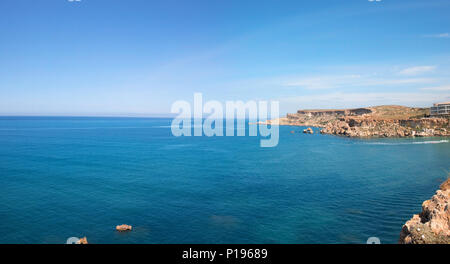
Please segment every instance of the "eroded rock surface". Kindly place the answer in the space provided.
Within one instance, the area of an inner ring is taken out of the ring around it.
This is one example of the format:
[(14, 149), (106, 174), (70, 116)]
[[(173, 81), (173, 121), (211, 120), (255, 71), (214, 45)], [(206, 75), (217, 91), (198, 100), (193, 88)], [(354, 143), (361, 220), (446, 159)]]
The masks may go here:
[(450, 244), (450, 177), (442, 184), (440, 188), (433, 197), (422, 204), (422, 213), (413, 216), (413, 218), (406, 222), (401, 231), (400, 236), (399, 243), (404, 244)]
[(116, 230), (121, 232), (126, 231), (130, 231), (132, 230), (132, 226), (124, 224), (116, 226)]
[(86, 237), (82, 237), (84, 238), (79, 239), (78, 244), (88, 244), (87, 238)]
[(351, 137), (421, 137), (444, 136), (450, 136), (449, 120), (444, 118), (433, 118), (411, 119), (374, 119), (370, 117), (344, 117), (334, 121), (327, 123), (321, 131), (324, 134), (330, 134), (341, 135)]

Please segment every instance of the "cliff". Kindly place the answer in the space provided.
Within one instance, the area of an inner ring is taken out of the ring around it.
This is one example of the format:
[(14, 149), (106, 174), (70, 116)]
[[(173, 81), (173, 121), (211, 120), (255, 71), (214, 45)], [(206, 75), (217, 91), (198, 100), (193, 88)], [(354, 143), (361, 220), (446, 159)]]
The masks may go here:
[(281, 125), (308, 126), (322, 127), (321, 133), (339, 135), (351, 137), (415, 137), (438, 136), (450, 136), (450, 131), (449, 118), (429, 118), (429, 109), (425, 108), (415, 108), (400, 106), (377, 106), (373, 107), (350, 109), (324, 110), (300, 110), (293, 114), (287, 114), (286, 117), (267, 122), (272, 124), (276, 121)]
[(399, 243), (404, 244), (450, 244), (450, 177), (440, 187), (440, 188), (433, 197), (422, 204), (422, 213), (413, 216), (410, 220), (406, 222), (401, 231), (400, 236)]

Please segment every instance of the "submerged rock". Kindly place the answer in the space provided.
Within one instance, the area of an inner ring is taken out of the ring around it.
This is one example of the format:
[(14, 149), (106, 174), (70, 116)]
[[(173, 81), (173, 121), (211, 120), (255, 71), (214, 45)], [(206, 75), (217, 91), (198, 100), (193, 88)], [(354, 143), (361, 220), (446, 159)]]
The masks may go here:
[(309, 134), (313, 134), (314, 133), (313, 129), (309, 127), (309, 128), (303, 130), (303, 133)]
[(130, 231), (132, 230), (132, 226), (124, 224), (116, 226), (116, 230), (119, 231)]
[(450, 177), (440, 187), (440, 188), (433, 197), (422, 204), (422, 212), (406, 222), (401, 231), (400, 236), (399, 243), (404, 244), (450, 244)]

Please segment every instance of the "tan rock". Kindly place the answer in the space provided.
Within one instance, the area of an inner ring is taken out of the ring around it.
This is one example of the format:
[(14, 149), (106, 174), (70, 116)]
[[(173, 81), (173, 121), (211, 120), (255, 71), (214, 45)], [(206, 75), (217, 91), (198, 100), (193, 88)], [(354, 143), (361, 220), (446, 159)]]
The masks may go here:
[(130, 231), (132, 230), (132, 226), (124, 224), (116, 226), (116, 230), (121, 232), (126, 231)]
[(445, 182), (441, 184), (440, 188), (442, 191), (446, 191), (450, 189), (450, 178), (448, 178)]
[(309, 127), (309, 128), (303, 130), (303, 133), (312, 134), (314, 133), (313, 129)]
[(450, 244), (450, 178), (441, 185), (441, 189), (437, 191), (435, 195), (429, 200), (423, 202), (422, 207), (422, 212), (409, 220), (405, 224), (402, 228), (400, 235), (399, 243), (406, 244)]
[(87, 238), (85, 237), (81, 238), (78, 242), (78, 244), (88, 244)]

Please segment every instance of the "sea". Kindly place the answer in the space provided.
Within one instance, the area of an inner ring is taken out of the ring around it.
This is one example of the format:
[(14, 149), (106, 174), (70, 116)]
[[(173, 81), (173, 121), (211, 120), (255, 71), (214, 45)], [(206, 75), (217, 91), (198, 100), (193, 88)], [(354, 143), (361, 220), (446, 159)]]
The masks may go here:
[[(359, 139), (319, 134), (316, 127), (314, 135), (302, 134), (303, 127), (279, 126), (279, 144), (272, 148), (260, 148), (261, 137), (242, 136), (226, 137), (189, 136), (174, 137), (171, 132), (171, 118), (87, 117), (0, 117), (0, 243), (40, 243), (63, 244), (71, 237), (87, 237), (89, 243), (151, 243), (306, 243), (310, 244), (365, 243), (371, 237), (377, 237), (384, 244), (397, 242), (403, 224), (415, 214), (420, 213), (422, 202), (430, 198), (447, 177), (450, 169), (450, 138)], [(114, 227), (121, 224), (133, 225), (132, 232), (117, 232)], [(248, 123), (243, 127), (235, 128), (248, 130)]]

